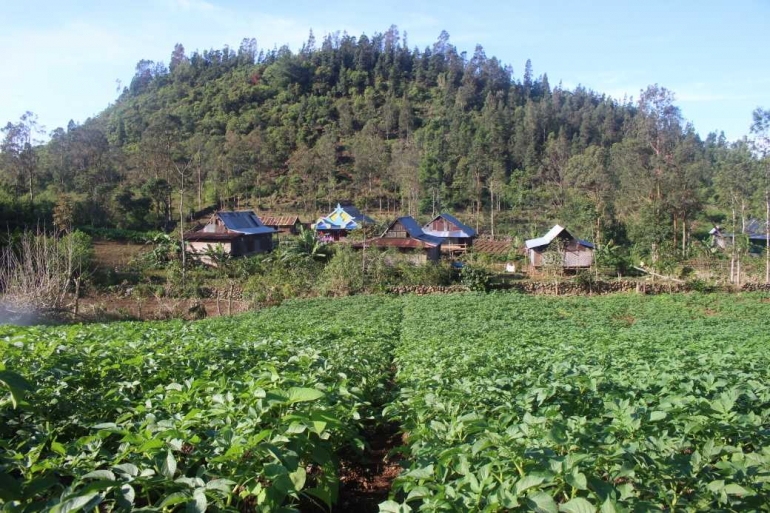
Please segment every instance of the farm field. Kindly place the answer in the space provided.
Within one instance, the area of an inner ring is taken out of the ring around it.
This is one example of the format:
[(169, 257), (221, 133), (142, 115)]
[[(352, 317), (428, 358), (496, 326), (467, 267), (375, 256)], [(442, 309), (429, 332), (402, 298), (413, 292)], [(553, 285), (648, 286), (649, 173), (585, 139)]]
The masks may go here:
[[(188, 323), (177, 321), (38, 328), (0, 327), (0, 391), (6, 396), (0, 407), (0, 504), (9, 511), (55, 511), (143, 509), (149, 511), (321, 511), (334, 506), (340, 489), (340, 455), (367, 452), (367, 426), (396, 422), (403, 432), (402, 467), (382, 511), (536, 511), (764, 510), (770, 489), (770, 302), (761, 294), (622, 295), (562, 298), (501, 294), (461, 294), (398, 298), (370, 296), (291, 302), (253, 314)], [(17, 375), (26, 379), (32, 390), (25, 395)]]
[[(520, 509), (548, 512), (683, 510), (768, 510), (770, 483), (770, 304), (755, 295), (685, 295), (548, 298), (511, 295), (433, 297), (406, 302), (401, 340), (395, 356), (400, 397), (386, 409), (408, 434), (412, 465), (394, 484), (400, 502), (425, 510), (490, 511)], [(390, 509), (406, 509), (394, 502)]]

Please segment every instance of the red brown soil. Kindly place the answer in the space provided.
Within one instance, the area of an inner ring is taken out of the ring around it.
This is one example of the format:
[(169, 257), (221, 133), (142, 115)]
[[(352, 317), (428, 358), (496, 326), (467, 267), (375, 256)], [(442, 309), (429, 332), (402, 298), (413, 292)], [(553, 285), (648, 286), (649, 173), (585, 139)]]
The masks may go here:
[(339, 500), (333, 511), (347, 513), (359, 512), (363, 513), (380, 511), (378, 505), (387, 499), (391, 489), (393, 481), (400, 473), (402, 469), (399, 463), (399, 454), (394, 450), (402, 445), (402, 438), (397, 425), (386, 425), (373, 430), (366, 435), (368, 446), (363, 455), (357, 458), (343, 459), (340, 465), (340, 483)]

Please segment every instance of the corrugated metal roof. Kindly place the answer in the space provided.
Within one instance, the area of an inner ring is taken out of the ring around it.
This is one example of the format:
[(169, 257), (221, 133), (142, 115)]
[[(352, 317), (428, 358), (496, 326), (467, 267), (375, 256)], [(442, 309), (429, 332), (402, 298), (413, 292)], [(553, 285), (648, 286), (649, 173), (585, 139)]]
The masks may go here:
[(223, 211), (216, 214), (228, 230), (245, 234), (263, 234), (276, 233), (275, 229), (265, 226), (253, 211)]
[(432, 246), (440, 246), (444, 241), (444, 239), (430, 234), (425, 233), (415, 219), (410, 216), (405, 216), (397, 218), (393, 223), (391, 223), (385, 232), (386, 234), (396, 223), (400, 223), (411, 237)]
[(473, 245), (473, 250), (476, 252), (500, 256), (504, 256), (508, 254), (512, 248), (512, 243), (508, 241), (477, 240)]
[(338, 208), (340, 208), (353, 218), (357, 223), (362, 224), (374, 224), (375, 222), (373, 219), (361, 213), (359, 209), (352, 205), (340, 206), (338, 203)]
[(292, 226), (296, 223), (301, 222), (298, 216), (263, 216), (261, 219), (262, 223), (267, 226)]
[(586, 247), (593, 249), (594, 245), (590, 242), (580, 239), (575, 238), (563, 227), (557, 224), (556, 223), (544, 236), (537, 238), (525, 241), (526, 248), (529, 249), (545, 246), (551, 243), (555, 239), (563, 233), (565, 233), (570, 238), (574, 238), (577, 242)]
[[(430, 222), (423, 226), (425, 233), (435, 236), (447, 238), (447, 237), (456, 238), (471, 238), (477, 236), (477, 232), (472, 228), (464, 224), (451, 214), (445, 213), (441, 213), (432, 219)], [(444, 231), (431, 229), (430, 226), (433, 222), (440, 218), (442, 218), (456, 226), (459, 230)]]
[(374, 224), (374, 220), (364, 215), (356, 208), (350, 205), (342, 207), (339, 203), (336, 208), (329, 214), (319, 219), (313, 227), (317, 230), (351, 230), (356, 229), (363, 225)]

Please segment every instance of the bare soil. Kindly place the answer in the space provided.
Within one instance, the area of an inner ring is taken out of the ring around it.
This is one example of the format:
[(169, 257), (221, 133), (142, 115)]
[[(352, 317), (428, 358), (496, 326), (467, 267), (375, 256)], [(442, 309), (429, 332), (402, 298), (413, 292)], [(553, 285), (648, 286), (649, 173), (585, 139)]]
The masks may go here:
[(359, 512), (363, 513), (379, 511), (379, 503), (387, 500), (393, 481), (400, 473), (402, 469), (400, 462), (401, 455), (399, 449), (402, 445), (402, 436), (396, 423), (375, 427), (366, 433), (367, 448), (362, 456), (355, 458), (343, 458), (340, 464), (340, 488), (338, 504), (334, 507), (335, 512)]
[[(141, 299), (121, 296), (114, 294), (97, 294), (84, 297), (79, 300), (78, 317), (82, 320), (104, 321), (113, 320), (150, 320), (181, 319), (195, 319), (205, 317), (216, 317), (222, 315), (232, 315), (248, 311), (251, 307), (250, 302), (233, 300), (231, 304), (225, 299), (220, 299), (217, 306), (217, 299), (193, 299), (149, 298)], [(198, 314), (200, 307), (205, 311), (205, 316)]]

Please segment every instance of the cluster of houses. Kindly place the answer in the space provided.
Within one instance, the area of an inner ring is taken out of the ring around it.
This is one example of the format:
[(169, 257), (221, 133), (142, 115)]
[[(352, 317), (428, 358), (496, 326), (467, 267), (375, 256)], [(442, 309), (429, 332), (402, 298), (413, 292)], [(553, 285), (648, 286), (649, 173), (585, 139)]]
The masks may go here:
[[(185, 235), (187, 250), (198, 255), (204, 262), (211, 247), (221, 245), (222, 250), (234, 257), (246, 256), (272, 251), (275, 245), (274, 236), (280, 233), (297, 235), (303, 226), (298, 216), (268, 217), (260, 218), (252, 211), (229, 212), (221, 211), (212, 215), (207, 224)], [(402, 216), (391, 222), (379, 237), (350, 242), (354, 248), (374, 247), (383, 248), (395, 248), (398, 252), (411, 254), (414, 261), (438, 261), (442, 254), (456, 254), (466, 251), (473, 246), (478, 235), (476, 231), (448, 213), (441, 213), (422, 226), (412, 216)], [(540, 268), (550, 262), (545, 255), (561, 254), (561, 266), (566, 269), (576, 269), (590, 267), (593, 262), (593, 244), (575, 237), (563, 227), (556, 225), (544, 236), (526, 241), (525, 245), (529, 264), (535, 268)], [(353, 206), (339, 204), (332, 212), (316, 221), (312, 226), (320, 240), (328, 243), (344, 241), (351, 232), (375, 224), (374, 220), (362, 213)], [(490, 241), (479, 241), (479, 246), (486, 246), (507, 252), (510, 247), (509, 243)]]

